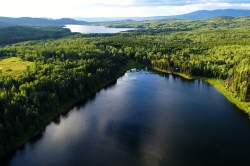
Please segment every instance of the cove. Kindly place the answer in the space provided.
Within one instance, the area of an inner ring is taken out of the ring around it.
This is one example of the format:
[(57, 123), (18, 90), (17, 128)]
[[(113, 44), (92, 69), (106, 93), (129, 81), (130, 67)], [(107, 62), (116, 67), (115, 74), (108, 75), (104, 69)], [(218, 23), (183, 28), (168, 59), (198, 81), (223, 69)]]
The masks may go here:
[(131, 30), (136, 30), (136, 28), (107, 28), (103, 26), (96, 26), (80, 25), (67, 25), (63, 28), (67, 28), (71, 30), (71, 32), (75, 32), (88, 34), (93, 33), (115, 33)]
[(36, 165), (40, 166), (58, 165), (62, 166), (73, 165), (166, 165), (177, 166), (190, 165), (194, 166), (219, 165), (250, 165), (250, 160), (249, 156), (250, 152), (250, 122), (247, 116), (230, 102), (212, 86), (204, 82), (196, 80), (187, 80), (177, 76), (169, 74), (164, 74), (144, 69), (132, 69), (123, 76), (118, 79), (115, 83), (101, 90), (81, 104), (76, 106), (68, 113), (62, 116), (48, 126), (45, 132), (28, 142), (7, 158), (4, 159), (0, 164), (5, 165), (24, 165), (29, 166)]

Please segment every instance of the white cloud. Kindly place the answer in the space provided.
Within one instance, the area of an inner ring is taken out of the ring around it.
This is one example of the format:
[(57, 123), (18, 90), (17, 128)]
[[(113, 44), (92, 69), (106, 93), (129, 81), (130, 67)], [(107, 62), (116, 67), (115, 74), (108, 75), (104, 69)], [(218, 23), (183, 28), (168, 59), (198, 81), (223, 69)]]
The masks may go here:
[(27, 16), (32, 17), (48, 17), (52, 18), (73, 17), (122, 17), (143, 16), (176, 15), (204, 9), (206, 10), (221, 9), (229, 8), (244, 9), (250, 9), (250, 4), (249, 0), (243, 0), (239, 1), (233, 0), (170, 0), (105, 0), (62, 0), (58, 1), (48, 0), (1, 0), (0, 5), (0, 16), (19, 17)]

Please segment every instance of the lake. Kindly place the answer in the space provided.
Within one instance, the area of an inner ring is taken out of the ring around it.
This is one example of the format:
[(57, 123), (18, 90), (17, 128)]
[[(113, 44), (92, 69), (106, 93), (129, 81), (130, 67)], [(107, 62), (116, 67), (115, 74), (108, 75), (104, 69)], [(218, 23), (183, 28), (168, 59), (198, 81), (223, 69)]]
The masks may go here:
[(93, 166), (100, 165), (104, 166), (113, 165), (136, 166), (167, 166), (214, 166), (231, 165), (250, 166), (250, 122), (248, 116), (241, 111), (232, 104), (212, 86), (204, 82), (196, 80), (187, 80), (177, 76), (149, 71), (146, 69), (133, 69), (129, 71), (115, 82), (99, 91), (93, 96), (75, 107), (68, 113), (62, 116), (47, 126), (46, 131), (29, 141), (7, 158), (3, 160), (0, 164), (14, 166), (18, 165), (33, 166), (49, 166), (58, 165), (63, 166), (74, 165), (78, 166), (83, 165)]
[(88, 34), (93, 33), (115, 33), (131, 30), (136, 30), (136, 28), (107, 28), (104, 26), (95, 26), (79, 25), (67, 25), (63, 28), (67, 28), (71, 30), (71, 32), (76, 32)]

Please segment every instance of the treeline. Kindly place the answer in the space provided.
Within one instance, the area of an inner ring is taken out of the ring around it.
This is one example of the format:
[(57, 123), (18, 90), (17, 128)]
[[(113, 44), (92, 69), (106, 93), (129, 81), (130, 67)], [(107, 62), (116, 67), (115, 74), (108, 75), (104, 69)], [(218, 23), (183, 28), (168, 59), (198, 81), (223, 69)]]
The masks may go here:
[(232, 28), (226, 29), (222, 27), (211, 30), (207, 28), (189, 31), (181, 31), (169, 32), (151, 28), (147, 30), (111, 35), (85, 35), (77, 34), (66, 38), (54, 40), (31, 41), (10, 45), (0, 49), (0, 57), (4, 58), (15, 56), (25, 60), (34, 62), (32, 66), (27, 67), (23, 74), (16, 78), (7, 77), (1, 74), (0, 83), (0, 155), (16, 146), (19, 138), (26, 134), (32, 135), (45, 127), (45, 120), (49, 114), (55, 114), (59, 112), (58, 108), (61, 104), (66, 102), (71, 99), (78, 100), (87, 94), (92, 92), (114, 78), (118, 70), (130, 60), (173, 72), (179, 72), (187, 75), (194, 76), (210, 77), (224, 80), (225, 84), (229, 91), (233, 92), (235, 96), (243, 101), (249, 102), (250, 93), (249, 89), (250, 41), (250, 31), (246, 28)]
[(156, 20), (134, 21), (126, 21), (108, 22), (100, 23), (101, 25), (105, 25), (106, 27), (125, 28), (140, 28), (152, 31), (159, 32), (174, 31), (178, 31), (185, 30), (183, 31), (194, 30), (205, 29), (209, 29), (224, 28), (230, 29), (231, 28), (242, 28), (249, 29), (249, 25), (250, 21), (248, 17), (241, 17), (237, 18), (222, 16), (218, 16), (220, 17), (215, 17), (210, 19), (202, 20), (190, 20), (174, 19)]
[[(134, 39), (127, 39), (127, 44), (124, 37), (119, 39), (121, 40), (114, 41), (114, 46), (118, 43), (124, 47), (118, 51), (127, 54), (127, 50), (130, 50), (137, 62), (149, 64), (153, 67), (155, 67), (173, 72), (183, 73), (190, 76), (196, 76), (223, 79), (226, 87), (229, 91), (233, 92), (235, 97), (245, 102), (249, 102), (250, 96), (249, 76), (250, 72), (250, 47), (249, 30), (239, 29), (230, 30), (220, 29), (222, 30), (210, 31), (204, 31), (181, 32), (164, 35), (158, 35), (154, 36), (147, 35), (143, 35)], [(250, 105), (248, 105), (248, 110)]]
[(87, 22), (83, 21), (79, 21), (69, 18), (54, 19), (46, 18), (40, 18), (22, 17), (18, 18), (8, 17), (1, 17), (0, 15), (0, 28), (4, 27), (13, 26), (26, 26), (35, 27), (52, 26), (63, 26), (67, 24), (87, 24)]
[(28, 66), (26, 70), (22, 75), (15, 79), (10, 77), (1, 76), (0, 81), (0, 154), (10, 150), (18, 144), (16, 138), (21, 137), (24, 133), (32, 135), (45, 127), (44, 119), (47, 114), (57, 113), (59, 105), (66, 102), (71, 99), (79, 100), (87, 94), (92, 92), (109, 81), (114, 78), (120, 67), (126, 64), (128, 58), (125, 56), (117, 55), (112, 51), (112, 46), (98, 45), (87, 40), (67, 39), (69, 40), (53, 41), (45, 44), (47, 45), (44, 49), (44, 42), (28, 42), (19, 47), (15, 46), (7, 47), (1, 50), (3, 56), (18, 56), (21, 58), (30, 60), (34, 62), (34, 66)]
[(36, 27), (18, 26), (9, 26), (11, 27), (6, 27), (0, 28), (0, 45), (3, 45), (15, 43), (24, 41), (33, 40), (38, 40), (55, 39), (65, 37), (71, 35), (72, 35), (70, 30), (65, 28), (59, 27)]

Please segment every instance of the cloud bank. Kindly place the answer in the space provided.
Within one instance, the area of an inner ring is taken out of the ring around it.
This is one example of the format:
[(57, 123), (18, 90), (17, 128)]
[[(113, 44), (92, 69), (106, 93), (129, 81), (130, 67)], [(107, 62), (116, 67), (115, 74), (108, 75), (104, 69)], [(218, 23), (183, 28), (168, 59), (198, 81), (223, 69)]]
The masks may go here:
[(5, 0), (1, 0), (0, 5), (0, 16), (17, 17), (47, 17), (51, 18), (74, 17), (131, 17), (160, 16), (177, 15), (192, 12), (198, 10), (204, 10), (227, 9), (250, 9), (250, 1), (248, 0), (183, 0), (116, 0), (69, 0), (71, 1), (65, 0), (56, 1), (48, 0)]

